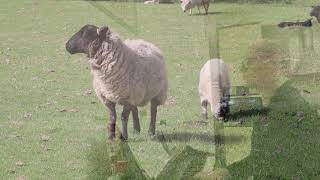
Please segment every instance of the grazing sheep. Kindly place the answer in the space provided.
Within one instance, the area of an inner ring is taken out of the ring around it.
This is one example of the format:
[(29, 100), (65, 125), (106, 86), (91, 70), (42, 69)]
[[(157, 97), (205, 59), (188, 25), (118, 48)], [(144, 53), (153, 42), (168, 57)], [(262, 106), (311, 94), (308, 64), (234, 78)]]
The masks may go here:
[(299, 26), (308, 27), (312, 27), (312, 18), (305, 21), (301, 22), (298, 21), (296, 22), (282, 22), (277, 25), (281, 28), (293, 26)]
[(146, 0), (148, 1), (144, 1), (144, 4), (159, 4), (159, 0)]
[(316, 17), (318, 22), (320, 23), (320, 6), (312, 6), (313, 9), (311, 10), (310, 15), (312, 17)]
[(207, 61), (205, 65), (201, 68), (200, 74), (199, 87), (198, 87), (201, 104), (203, 112), (202, 113), (205, 119), (209, 118), (208, 117), (207, 108), (208, 102), (211, 107), (211, 111), (217, 119), (223, 119), (229, 112), (230, 87), (229, 72), (226, 64), (220, 59), (212, 59)]
[(115, 138), (115, 131), (116, 117), (115, 104), (123, 105), (122, 120), (122, 134), (121, 138), (125, 140), (128, 138), (127, 127), (128, 117), (131, 110), (138, 121), (137, 106), (145, 106), (150, 100), (151, 104), (151, 117), (149, 131), (149, 135), (155, 135), (155, 127), (157, 110), (157, 106), (164, 104), (166, 98), (167, 88), (167, 81), (165, 63), (161, 52), (157, 47), (150, 43), (142, 40), (128, 40), (122, 41), (118, 35), (107, 27), (98, 28), (92, 25), (86, 25), (80, 29), (80, 31), (73, 35), (70, 40), (66, 43), (66, 50), (72, 54), (77, 53), (84, 53), (88, 55), (91, 68), (91, 73), (93, 76), (93, 84), (96, 94), (109, 110), (110, 114), (109, 135), (109, 139)]
[(193, 9), (196, 5), (197, 7), (200, 15), (201, 11), (200, 13), (200, 7), (203, 6), (205, 10), (205, 14), (208, 14), (209, 4), (210, 6), (210, 0), (181, 0), (180, 3), (181, 3), (181, 7), (184, 13), (185, 12), (189, 10), (189, 15), (192, 15), (192, 7)]

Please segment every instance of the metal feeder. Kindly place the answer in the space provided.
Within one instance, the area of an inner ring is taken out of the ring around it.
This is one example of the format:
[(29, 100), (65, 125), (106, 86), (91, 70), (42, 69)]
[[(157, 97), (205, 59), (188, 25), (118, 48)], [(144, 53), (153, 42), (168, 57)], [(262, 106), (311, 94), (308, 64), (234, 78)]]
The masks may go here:
[(231, 92), (230, 101), (229, 103), (231, 112), (244, 111), (248, 110), (257, 109), (257, 110), (262, 109), (263, 106), (262, 101), (262, 96), (253, 91), (251, 92), (249, 88), (244, 86), (235, 86), (231, 88)]

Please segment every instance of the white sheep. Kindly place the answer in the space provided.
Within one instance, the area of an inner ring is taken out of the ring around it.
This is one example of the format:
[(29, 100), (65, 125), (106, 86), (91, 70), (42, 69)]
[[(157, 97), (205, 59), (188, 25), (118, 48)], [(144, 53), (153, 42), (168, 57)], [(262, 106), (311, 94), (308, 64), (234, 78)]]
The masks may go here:
[(205, 10), (205, 14), (208, 14), (209, 4), (210, 6), (210, 0), (180, 0), (182, 10), (184, 11), (182, 12), (185, 12), (189, 10), (189, 15), (192, 15), (192, 7), (193, 9), (196, 5), (197, 7), (200, 15), (200, 12), (201, 14), (200, 7), (203, 6)]
[(115, 104), (123, 105), (122, 120), (122, 139), (128, 139), (127, 127), (128, 117), (131, 111), (137, 111), (136, 106), (144, 106), (151, 101), (151, 117), (149, 129), (149, 135), (155, 135), (155, 127), (157, 110), (157, 106), (164, 104), (167, 94), (168, 84), (164, 59), (162, 53), (159, 48), (148, 42), (141, 40), (130, 40), (122, 41), (118, 34), (114, 33), (107, 27), (96, 28), (96, 26), (86, 25), (69, 40), (66, 45), (66, 50), (72, 54), (77, 53), (85, 53), (90, 57), (89, 62), (91, 65), (91, 73), (93, 76), (93, 85), (96, 93), (99, 98), (105, 105), (109, 109), (111, 122), (109, 126), (109, 138), (113, 139), (115, 135), (116, 113), (115, 108)]
[(208, 119), (207, 106), (209, 102), (211, 111), (215, 117), (219, 119), (223, 119), (226, 114), (229, 113), (229, 104), (228, 104), (230, 96), (230, 85), (229, 74), (227, 66), (222, 59), (212, 59), (208, 61), (202, 68), (200, 72), (199, 86), (198, 88), (203, 114), (204, 118)]
[(144, 4), (159, 4), (159, 0), (146, 0), (148, 1), (144, 1)]

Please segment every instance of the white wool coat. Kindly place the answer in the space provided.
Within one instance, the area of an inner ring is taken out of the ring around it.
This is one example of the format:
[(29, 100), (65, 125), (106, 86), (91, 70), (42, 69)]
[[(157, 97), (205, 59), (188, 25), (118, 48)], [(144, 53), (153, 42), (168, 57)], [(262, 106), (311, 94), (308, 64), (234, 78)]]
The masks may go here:
[[(186, 0), (182, 0), (181, 6), (183, 10), (187, 10), (185, 11), (192, 9), (197, 6), (198, 8), (199, 6), (199, 8), (203, 6), (203, 4), (209, 4), (210, 2), (210, 0)], [(190, 6), (188, 7), (184, 7), (189, 3), (190, 1)], [(211, 0), (212, 1), (214, 0)]]
[(220, 108), (222, 104), (221, 103), (224, 99), (222, 98), (229, 98), (230, 94), (230, 83), (229, 74), (227, 66), (222, 59), (211, 59), (205, 63), (200, 72), (200, 76), (198, 89), (201, 103), (206, 100), (209, 104), (210, 102), (211, 112), (216, 116), (219, 112)]
[(164, 58), (159, 48), (152, 44), (143, 40), (130, 40), (122, 41), (118, 34), (111, 32), (107, 37), (106, 41), (102, 44), (95, 57), (90, 59), (89, 61), (91, 65), (91, 73), (93, 77), (93, 85), (97, 95), (103, 102), (106, 99), (119, 104), (123, 104), (128, 103), (134, 106), (145, 106), (151, 99), (155, 99), (159, 101), (159, 104), (164, 104), (167, 94), (168, 85)]

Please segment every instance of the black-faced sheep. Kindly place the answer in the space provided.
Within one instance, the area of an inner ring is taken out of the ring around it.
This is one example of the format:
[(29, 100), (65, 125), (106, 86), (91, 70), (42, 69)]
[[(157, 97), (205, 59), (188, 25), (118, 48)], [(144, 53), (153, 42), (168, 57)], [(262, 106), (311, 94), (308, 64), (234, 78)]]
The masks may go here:
[(312, 6), (313, 9), (311, 10), (310, 15), (312, 17), (316, 17), (318, 22), (320, 23), (320, 6)]
[(201, 104), (203, 112), (202, 113), (205, 119), (209, 118), (208, 117), (207, 106), (209, 102), (211, 107), (211, 111), (217, 119), (223, 119), (229, 112), (230, 89), (230, 85), (229, 74), (227, 66), (221, 59), (212, 59), (208, 61), (202, 68), (200, 72), (199, 87), (198, 87)]
[(181, 7), (184, 13), (185, 12), (189, 10), (189, 15), (192, 15), (192, 7), (193, 9), (196, 5), (197, 7), (200, 15), (201, 11), (200, 13), (200, 7), (203, 6), (205, 10), (205, 14), (208, 14), (209, 4), (210, 6), (210, 0), (180, 0)]
[(128, 117), (131, 110), (135, 121), (138, 121), (137, 106), (144, 106), (151, 101), (151, 117), (149, 131), (149, 135), (155, 135), (155, 127), (157, 110), (157, 106), (164, 104), (166, 97), (168, 86), (164, 59), (161, 52), (157, 47), (150, 43), (142, 40), (128, 40), (122, 41), (118, 35), (107, 27), (103, 27), (99, 28), (92, 25), (86, 25), (80, 29), (80, 31), (73, 35), (70, 40), (66, 43), (66, 48), (68, 52), (72, 54), (77, 53), (84, 53), (88, 55), (91, 68), (91, 73), (93, 77), (93, 85), (96, 93), (100, 100), (109, 110), (110, 115), (109, 134), (109, 139), (113, 139), (115, 135), (116, 115), (115, 104), (123, 105), (123, 111), (121, 116), (122, 124), (122, 134), (121, 138), (125, 140), (128, 138), (127, 127)]

